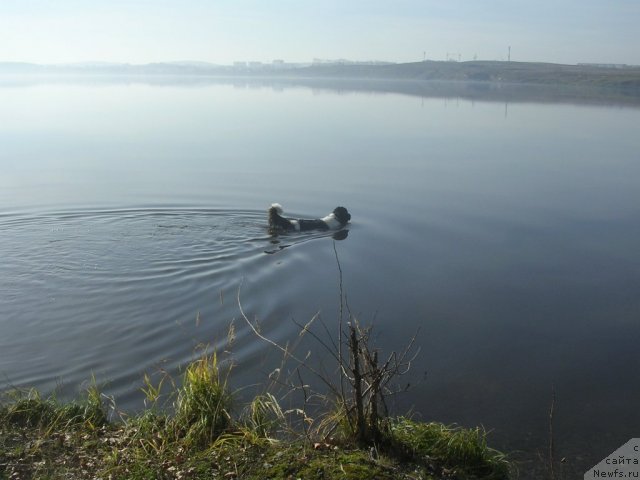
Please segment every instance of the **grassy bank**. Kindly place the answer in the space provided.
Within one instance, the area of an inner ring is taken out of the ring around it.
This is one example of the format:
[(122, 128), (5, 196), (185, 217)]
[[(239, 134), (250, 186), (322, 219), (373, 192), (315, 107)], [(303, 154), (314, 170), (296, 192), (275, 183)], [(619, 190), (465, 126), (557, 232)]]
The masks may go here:
[[(484, 430), (447, 427), (441, 424), (416, 422), (404, 417), (384, 418), (377, 438), (370, 442), (359, 441), (342, 418), (329, 433), (325, 430), (295, 427), (291, 419), (301, 413), (299, 409), (283, 411), (275, 397), (267, 393), (256, 397), (247, 405), (237, 405), (228, 389), (227, 380), (229, 371), (220, 367), (216, 356), (205, 354), (186, 369), (180, 386), (172, 386), (167, 395), (171, 400), (171, 409), (157, 408), (161, 387), (146, 381), (147, 408), (136, 415), (110, 418), (106, 399), (95, 385), (90, 386), (78, 401), (60, 402), (53, 397), (44, 397), (34, 390), (9, 392), (0, 406), (0, 479), (65, 478), (98, 479), (234, 479), (369, 479), (508, 478), (510, 466), (504, 455), (488, 447)], [(327, 418), (341, 418), (335, 411), (318, 412), (321, 425), (327, 426)], [(314, 424), (305, 415), (303, 423), (308, 426)]]

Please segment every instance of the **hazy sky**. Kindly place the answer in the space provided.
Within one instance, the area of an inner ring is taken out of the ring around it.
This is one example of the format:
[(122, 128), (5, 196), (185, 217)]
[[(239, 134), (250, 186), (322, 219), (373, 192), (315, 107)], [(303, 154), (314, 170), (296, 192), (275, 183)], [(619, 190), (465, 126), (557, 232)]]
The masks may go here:
[(325, 0), (312, 2), (297, 0), (0, 0), (0, 61), (21, 61), (45, 63), (100, 61), (139, 63), (179, 60), (198, 60), (227, 64), (237, 60), (271, 61), (275, 59), (296, 62), (310, 61), (314, 58), (345, 58), (359, 60), (419, 61), (424, 57), (443, 61), (449, 55), (463, 59), (506, 60), (509, 45), (512, 60), (566, 63), (591, 62), (640, 64), (640, 0)]

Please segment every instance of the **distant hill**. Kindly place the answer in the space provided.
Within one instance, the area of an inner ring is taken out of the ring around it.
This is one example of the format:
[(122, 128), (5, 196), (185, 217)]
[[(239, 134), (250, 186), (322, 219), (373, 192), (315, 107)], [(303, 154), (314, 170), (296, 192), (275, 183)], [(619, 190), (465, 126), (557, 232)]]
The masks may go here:
[(376, 66), (316, 65), (294, 72), (301, 75), (347, 78), (371, 78), (450, 81), (474, 81), (500, 83), (543, 85), (566, 85), (607, 87), (640, 89), (640, 67), (629, 67), (609, 68), (587, 65), (567, 65), (544, 63), (475, 61), (465, 62), (426, 61), (422, 62)]
[(285, 64), (262, 64), (257, 62), (243, 63), (243, 66), (225, 66), (202, 62), (185, 62), (156, 63), (137, 65), (93, 62), (63, 65), (43, 65), (14, 62), (0, 63), (0, 74), (25, 75), (29, 74), (66, 75), (86, 74), (99, 75), (186, 75), (302, 78), (433, 81), (480, 82), (496, 84), (516, 84), (590, 87), (620, 89), (640, 92), (640, 66), (628, 66), (568, 65), (545, 63), (482, 61), (457, 62), (445, 61), (430, 61), (396, 64), (347, 62), (324, 62), (307, 65)]

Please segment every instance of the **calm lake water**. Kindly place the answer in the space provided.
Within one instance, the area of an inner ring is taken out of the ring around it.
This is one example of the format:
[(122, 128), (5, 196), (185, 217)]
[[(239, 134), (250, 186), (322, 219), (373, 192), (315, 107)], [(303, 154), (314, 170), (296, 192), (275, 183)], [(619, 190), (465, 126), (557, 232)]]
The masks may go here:
[[(558, 456), (582, 473), (640, 431), (640, 354), (640, 108), (616, 106), (487, 101), (297, 87), (275, 88), (238, 81), (227, 84), (153, 85), (139, 81), (107, 83), (68, 82), (0, 83), (0, 374), (4, 387), (30, 386), (72, 397), (94, 375), (123, 410), (141, 410), (142, 375), (164, 369), (174, 375), (197, 354), (197, 344), (224, 347), (228, 325), (235, 319), (234, 387), (261, 382), (278, 364), (278, 358), (242, 324), (237, 299), (240, 284), (242, 307), (270, 338), (283, 343), (297, 339), (298, 327), (319, 311), (327, 327), (335, 329), (340, 296), (334, 246), (339, 256), (349, 308), (364, 322), (375, 323), (376, 340), (382, 351), (400, 350), (419, 327), (420, 354), (407, 378), (413, 387), (397, 400), (401, 412), (412, 406), (425, 419), (488, 428), (492, 443), (532, 462), (548, 448), (548, 410), (555, 390), (554, 432)], [(323, 233), (270, 236), (266, 229), (266, 207), (278, 201), (292, 217), (322, 217), (338, 205), (348, 206), (353, 218), (346, 238), (338, 241)]]

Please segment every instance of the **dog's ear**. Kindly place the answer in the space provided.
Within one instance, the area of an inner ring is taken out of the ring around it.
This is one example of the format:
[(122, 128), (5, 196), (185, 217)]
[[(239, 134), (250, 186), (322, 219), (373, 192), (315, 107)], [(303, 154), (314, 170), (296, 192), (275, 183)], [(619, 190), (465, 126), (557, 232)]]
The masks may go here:
[(333, 213), (340, 223), (345, 224), (349, 222), (351, 218), (351, 216), (345, 207), (339, 206), (334, 209)]

